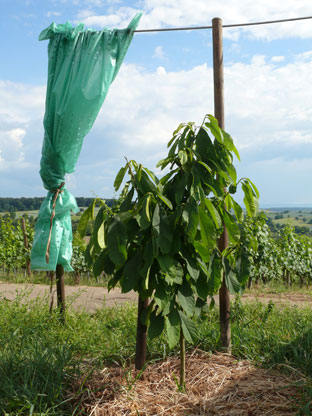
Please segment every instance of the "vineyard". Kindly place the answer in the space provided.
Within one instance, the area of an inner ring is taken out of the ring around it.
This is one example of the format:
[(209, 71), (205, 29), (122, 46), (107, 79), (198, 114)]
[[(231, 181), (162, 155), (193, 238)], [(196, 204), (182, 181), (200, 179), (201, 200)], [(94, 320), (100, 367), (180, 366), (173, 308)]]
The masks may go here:
[[(29, 216), (25, 215), (19, 218), (15, 216), (5, 214), (0, 217), (0, 267), (2, 278), (6, 279), (18, 275), (22, 275), (29, 280), (32, 274), (37, 272), (30, 272), (30, 255), (34, 233), (34, 222)], [(90, 267), (86, 264), (84, 253), (86, 243), (76, 234), (73, 243), (73, 250), (72, 265), (74, 269), (74, 274), (78, 284), (81, 275), (90, 278)], [(50, 281), (47, 278), (47, 283)]]
[[(249, 277), (247, 285), (249, 289), (255, 284), (265, 285), (273, 282), (282, 283), (286, 286), (297, 285), (310, 285), (312, 281), (312, 239), (308, 236), (296, 234), (294, 227), (287, 225), (278, 228), (274, 227), (274, 231), (270, 229), (271, 224), (264, 212), (260, 212), (256, 217), (252, 218), (246, 216), (241, 226), (242, 230), (242, 240), (248, 253), (250, 264)], [(17, 218), (7, 214), (0, 217), (0, 267), (2, 278), (8, 279), (17, 274), (29, 277), (29, 261), (34, 231), (34, 222), (29, 219), (27, 215)], [(73, 255), (71, 263), (78, 283), (81, 276), (89, 279), (91, 284), (96, 281), (92, 271), (92, 265), (87, 262), (85, 255), (87, 244), (76, 231), (73, 242)], [(28, 242), (25, 246), (25, 236)]]

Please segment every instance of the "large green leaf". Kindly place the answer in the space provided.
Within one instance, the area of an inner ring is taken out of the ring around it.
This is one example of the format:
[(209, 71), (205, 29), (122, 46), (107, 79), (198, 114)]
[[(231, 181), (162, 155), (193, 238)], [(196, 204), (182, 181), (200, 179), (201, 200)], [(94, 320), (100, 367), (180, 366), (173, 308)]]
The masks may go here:
[(186, 340), (187, 341), (191, 343), (195, 341), (198, 337), (198, 333), (196, 325), (194, 321), (188, 317), (182, 312), (178, 311), (180, 317), (183, 334)]
[(119, 266), (123, 265), (127, 259), (127, 249), (126, 251), (127, 234), (125, 225), (117, 219), (115, 219), (108, 229), (107, 238), (107, 247), (109, 256), (113, 263)]
[(159, 193), (161, 192), (157, 193), (157, 195), (159, 198), (160, 199), (165, 203), (165, 206), (166, 204), (168, 208), (172, 210), (173, 208), (171, 201), (161, 193)]
[(208, 288), (209, 294), (215, 294), (219, 289), (221, 284), (222, 276), (222, 263), (217, 251), (215, 251), (211, 256), (211, 258), (209, 264), (209, 273)]
[(227, 148), (236, 155), (237, 159), (240, 160), (240, 156), (238, 151), (234, 144), (232, 137), (226, 132), (222, 130), (224, 139), (224, 143)]
[(173, 257), (167, 254), (162, 254), (158, 256), (157, 259), (161, 268), (163, 272), (168, 273), (170, 272), (170, 269), (174, 269), (175, 262)]
[(104, 225), (104, 223), (106, 219), (106, 212), (105, 212), (107, 208), (106, 206), (102, 206), (99, 210), (94, 222), (93, 233), (93, 238), (95, 239), (95, 243), (98, 247), (99, 248), (104, 249), (105, 247)]
[(197, 262), (197, 259), (193, 257), (191, 252), (187, 246), (185, 246), (181, 248), (182, 255), (186, 263), (187, 270), (192, 279), (197, 280), (198, 276), (199, 278), (200, 269)]
[(124, 267), (123, 274), (121, 282), (122, 293), (126, 293), (132, 290), (136, 290), (138, 283), (140, 279), (140, 273), (142, 265), (142, 252), (139, 250), (131, 255), (129, 259), (126, 263)]
[(239, 241), (240, 235), (240, 230), (238, 225), (235, 220), (235, 219), (232, 215), (225, 211), (223, 213), (223, 218), (228, 234), (230, 241), (235, 244), (236, 243)]
[(220, 128), (218, 122), (216, 118), (211, 115), (208, 115), (209, 122), (206, 122), (205, 124), (210, 130), (219, 143), (223, 144), (224, 141), (223, 132)]
[(196, 250), (199, 254), (201, 258), (204, 262), (208, 263), (210, 258), (211, 253), (211, 249), (208, 249), (208, 247), (206, 245), (199, 241), (194, 241), (194, 246)]
[(237, 279), (228, 259), (229, 258), (223, 257), (222, 262), (223, 262), (224, 270), (224, 277), (226, 285), (226, 286), (231, 294), (234, 294), (241, 293), (242, 289), (241, 285)]
[(126, 166), (121, 168), (118, 173), (115, 179), (114, 184), (115, 191), (119, 191), (118, 190), (122, 182), (128, 167), (127, 168), (127, 164)]
[(175, 194), (175, 198), (176, 204), (180, 204), (184, 195), (185, 191), (187, 176), (186, 174), (183, 174), (179, 176), (177, 175), (175, 178), (174, 184)]
[(157, 192), (157, 188), (156, 186), (151, 180), (144, 170), (140, 170), (140, 175), (138, 172), (135, 177), (136, 181), (137, 187), (142, 194), (144, 195), (149, 192)]
[(195, 309), (195, 300), (192, 288), (190, 286), (186, 280), (185, 279), (183, 283), (179, 288), (177, 297), (181, 307), (188, 316), (193, 316)]
[(181, 164), (181, 165), (185, 165), (186, 164), (188, 159), (187, 154), (184, 150), (180, 150), (178, 153), (178, 156), (180, 160)]
[(198, 211), (198, 207), (194, 199), (192, 198), (185, 204), (182, 216), (187, 225), (185, 230), (191, 240), (193, 240), (195, 237), (197, 230), (199, 219)]
[(198, 295), (201, 299), (206, 299), (209, 293), (208, 277), (204, 273), (200, 273), (200, 275), (198, 279), (197, 279), (195, 283), (196, 291)]
[(242, 288), (236, 277), (234, 272), (232, 271), (228, 272), (230, 273), (225, 273), (225, 279), (226, 285), (230, 293), (233, 294), (241, 293), (242, 292)]
[(163, 330), (165, 325), (165, 321), (163, 316), (161, 315), (156, 315), (156, 314), (155, 310), (153, 310), (150, 316), (150, 322), (148, 330), (148, 334), (151, 339), (153, 339), (160, 336)]
[(165, 279), (169, 286), (170, 285), (171, 286), (176, 283), (177, 284), (182, 284), (183, 280), (184, 272), (182, 266), (178, 263), (175, 264), (175, 265), (171, 267), (165, 276)]
[(231, 197), (232, 201), (233, 210), (237, 219), (237, 221), (241, 223), (242, 222), (244, 218), (244, 214), (242, 209), (240, 205)]
[(176, 309), (174, 309), (166, 316), (165, 321), (166, 331), (168, 340), (169, 348), (171, 349), (175, 347), (178, 343), (180, 339), (180, 323), (181, 323), (180, 319), (179, 314)]
[(159, 247), (161, 251), (161, 252), (165, 254), (170, 253), (171, 249), (174, 230), (171, 227), (169, 220), (165, 215), (161, 215), (160, 218), (160, 222), (159, 243)]
[(238, 257), (236, 261), (236, 270), (238, 281), (243, 285), (244, 285), (250, 276), (250, 262), (249, 258), (248, 253), (245, 247), (241, 247), (238, 253)]
[(158, 306), (161, 311), (163, 316), (167, 315), (169, 313), (170, 309), (171, 302), (173, 297), (172, 293), (166, 291), (163, 283), (163, 286), (162, 283), (164, 281), (160, 281), (154, 294), (154, 298), (155, 302)]
[(93, 271), (94, 277), (98, 277), (104, 270), (105, 266), (105, 262), (107, 255), (108, 254), (104, 251), (102, 251), (93, 264)]
[(205, 204), (216, 226), (216, 228), (221, 228), (222, 226), (222, 221), (220, 217), (219, 213), (211, 201), (207, 198), (205, 198)]
[(235, 185), (237, 181), (237, 175), (236, 170), (234, 166), (235, 165), (229, 164), (227, 168), (227, 171), (229, 176), (232, 180)]
[(242, 189), (244, 193), (244, 201), (248, 215), (253, 217), (256, 213), (258, 209), (258, 201), (257, 196), (254, 192), (249, 183), (245, 181), (245, 182), (242, 183)]
[(84, 237), (86, 232), (89, 220), (93, 219), (92, 218), (93, 212), (93, 208), (91, 204), (83, 213), (80, 218), (77, 229), (78, 232), (81, 237)]
[(216, 156), (215, 149), (206, 129), (202, 128), (200, 128), (196, 136), (196, 152), (198, 155), (198, 159), (202, 161), (208, 165), (212, 170), (216, 170), (217, 165), (216, 164), (217, 157)]
[(157, 234), (158, 235), (159, 235), (160, 229), (160, 208), (158, 204), (156, 204), (153, 215), (152, 220), (152, 226)]
[(123, 201), (120, 206), (120, 211), (126, 211), (132, 208), (133, 204), (132, 199), (134, 195), (134, 188), (132, 187), (125, 197)]
[(213, 221), (210, 216), (208, 216), (206, 211), (201, 207), (199, 207), (199, 220), (202, 243), (209, 248), (210, 247), (214, 247), (216, 239), (216, 229)]

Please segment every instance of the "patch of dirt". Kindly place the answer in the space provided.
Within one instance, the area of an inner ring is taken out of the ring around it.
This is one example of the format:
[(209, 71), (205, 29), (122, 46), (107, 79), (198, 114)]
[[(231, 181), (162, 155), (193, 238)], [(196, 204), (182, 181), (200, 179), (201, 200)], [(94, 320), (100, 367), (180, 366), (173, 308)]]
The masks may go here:
[(242, 297), (243, 300), (252, 300), (252, 301), (256, 300), (267, 303), (271, 301), (277, 304), (292, 305), (296, 305), (300, 307), (304, 307), (311, 306), (312, 298), (310, 295), (298, 292), (289, 292), (285, 293), (256, 293), (255, 294), (251, 293), (245, 293)]
[[(109, 292), (106, 288), (100, 287), (78, 286), (80, 287), (70, 286), (66, 286), (65, 290), (66, 296), (66, 302), (68, 306), (72, 307), (76, 310), (82, 310), (84, 309), (90, 312), (94, 312), (104, 306), (110, 307), (128, 302), (135, 302), (137, 299), (137, 294), (133, 292), (122, 294), (120, 289), (117, 288)], [(50, 298), (50, 287), (46, 285), (32, 284), (22, 284), (4, 283), (0, 282), (0, 297), (4, 297), (9, 300), (14, 300), (19, 293), (27, 293), (26, 299), (30, 300), (38, 297), (43, 298)], [(54, 286), (52, 294), (54, 298), (54, 305), (56, 305), (56, 289)]]
[(196, 350), (186, 356), (186, 393), (178, 392), (177, 383), (179, 376), (179, 360), (176, 356), (148, 366), (140, 379), (136, 379), (137, 375), (133, 369), (124, 369), (117, 367), (108, 367), (94, 373), (86, 383), (84, 377), (74, 382), (69, 397), (78, 392), (84, 392), (75, 396), (73, 404), (80, 403), (79, 408), (85, 415), (102, 416), (158, 416), (162, 415), (175, 416), (201, 416), (205, 415), (232, 416), (296, 416), (298, 409), (303, 387), (298, 387), (304, 383), (304, 378), (297, 375), (287, 376), (274, 371), (255, 367), (248, 361), (238, 361), (233, 357), (227, 354), (210, 355), (202, 351)]
[[(106, 288), (101, 287), (81, 286), (66, 286), (65, 290), (66, 294), (66, 301), (67, 305), (77, 310), (83, 309), (89, 312), (94, 312), (104, 306), (110, 307), (128, 302), (132, 303), (137, 301), (137, 294), (133, 292), (123, 294), (119, 288), (117, 288), (109, 292)], [(297, 292), (273, 294), (263, 293), (257, 294), (249, 293), (242, 295), (242, 301), (253, 301), (257, 300), (266, 303), (272, 300), (275, 304), (284, 305), (296, 305), (299, 307), (306, 307), (311, 306), (312, 298), (311, 296)], [(50, 288), (48, 285), (34, 284), (24, 284), (6, 283), (0, 282), (0, 298), (4, 297), (9, 300), (14, 300), (18, 293), (27, 292), (27, 299), (50, 297)], [(56, 305), (56, 289), (54, 285), (52, 296), (54, 297), (54, 305)], [(218, 306), (219, 299), (218, 296), (215, 296), (215, 301)], [(234, 300), (234, 295), (230, 297)]]

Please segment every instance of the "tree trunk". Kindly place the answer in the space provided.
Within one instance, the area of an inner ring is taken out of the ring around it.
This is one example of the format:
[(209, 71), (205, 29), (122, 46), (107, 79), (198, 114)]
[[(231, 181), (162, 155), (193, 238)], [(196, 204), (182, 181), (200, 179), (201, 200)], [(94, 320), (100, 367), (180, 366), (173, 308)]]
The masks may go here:
[(56, 276), (57, 296), (57, 304), (59, 311), (60, 317), (60, 321), (65, 324), (65, 308), (66, 310), (65, 303), (65, 294), (64, 273), (64, 269), (62, 265), (57, 265), (56, 270)]
[(291, 285), (291, 278), (290, 271), (287, 270), (286, 275), (286, 286), (289, 288)]
[(146, 354), (147, 332), (147, 326), (142, 323), (142, 319), (143, 311), (147, 308), (149, 303), (148, 299), (141, 299), (139, 295), (138, 300), (138, 305), (137, 326), (136, 349), (135, 364), (135, 368), (140, 371), (144, 367), (146, 359)]
[(183, 333), (181, 325), (180, 328), (180, 390), (183, 392), (185, 392), (186, 388), (185, 377), (185, 339)]
[(79, 285), (80, 283), (80, 274), (77, 270), (75, 273), (75, 285)]

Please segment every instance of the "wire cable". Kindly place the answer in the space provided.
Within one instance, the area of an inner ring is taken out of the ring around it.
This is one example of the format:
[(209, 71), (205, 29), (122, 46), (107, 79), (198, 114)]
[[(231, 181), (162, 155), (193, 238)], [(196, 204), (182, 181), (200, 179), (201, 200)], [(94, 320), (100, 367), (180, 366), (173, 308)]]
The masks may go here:
[[(251, 26), (260, 25), (271, 24), (288, 22), (295, 21), (303, 20), (312, 19), (312, 16), (306, 16), (308, 17), (303, 17), (284, 19), (275, 20), (258, 22), (243, 23), (237, 24), (228, 24), (221, 26), (224, 28), (238, 27)], [(180, 31), (193, 30), (212, 29), (212, 26), (201, 26), (197, 27), (192, 27), (170, 28), (148, 29), (135, 30), (134, 33), (160, 32), (167, 31)]]

